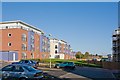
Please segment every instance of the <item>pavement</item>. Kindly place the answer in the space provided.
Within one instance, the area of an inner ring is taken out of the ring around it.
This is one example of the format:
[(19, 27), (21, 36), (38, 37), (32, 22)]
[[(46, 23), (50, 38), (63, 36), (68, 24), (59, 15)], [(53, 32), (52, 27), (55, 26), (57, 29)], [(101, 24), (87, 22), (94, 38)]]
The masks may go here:
[[(100, 68), (85, 67), (79, 67), (77, 65), (75, 70), (64, 69), (50, 68), (43, 67), (39, 67), (39, 69), (43, 70), (45, 77), (44, 79), (47, 80), (119, 80), (117, 79), (116, 79), (111, 70)], [(1, 68), (3, 65), (1, 62), (0, 64)], [(7, 63), (4, 64), (4, 65), (5, 66)]]
[(62, 69), (50, 68), (52, 69), (48, 68), (39, 67), (39, 69), (44, 70), (42, 71), (50, 76), (53, 76), (51, 77), (55, 80), (60, 80), (58, 79), (63, 80), (117, 80), (113, 74), (112, 74), (111, 70), (104, 69), (100, 68), (84, 67), (76, 67), (76, 69), (74, 70), (66, 69)]

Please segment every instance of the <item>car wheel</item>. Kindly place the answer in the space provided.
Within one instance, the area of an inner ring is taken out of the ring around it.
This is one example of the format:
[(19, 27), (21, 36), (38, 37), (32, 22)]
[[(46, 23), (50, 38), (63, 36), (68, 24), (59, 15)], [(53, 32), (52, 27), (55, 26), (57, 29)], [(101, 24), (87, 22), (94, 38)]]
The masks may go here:
[(60, 68), (58, 65), (57, 68)]
[(25, 78), (21, 78), (18, 80), (28, 80)]

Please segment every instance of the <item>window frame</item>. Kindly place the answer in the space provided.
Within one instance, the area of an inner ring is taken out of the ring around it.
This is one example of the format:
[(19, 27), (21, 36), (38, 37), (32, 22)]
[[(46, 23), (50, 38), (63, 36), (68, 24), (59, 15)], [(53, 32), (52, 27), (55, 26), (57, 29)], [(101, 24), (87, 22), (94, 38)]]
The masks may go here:
[(12, 37), (12, 34), (10, 33), (8, 33), (8, 37)]
[(12, 45), (12, 43), (10, 42), (8, 42), (8, 46), (11, 47)]

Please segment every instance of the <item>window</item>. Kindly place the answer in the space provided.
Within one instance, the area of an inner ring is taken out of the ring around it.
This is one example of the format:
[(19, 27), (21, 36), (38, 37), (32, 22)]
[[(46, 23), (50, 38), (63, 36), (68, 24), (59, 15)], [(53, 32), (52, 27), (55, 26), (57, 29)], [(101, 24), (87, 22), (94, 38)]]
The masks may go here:
[(22, 34), (22, 41), (27, 41), (27, 39), (26, 34)]
[(55, 58), (59, 59), (61, 57), (58, 55), (56, 55)]
[(55, 45), (55, 49), (57, 49), (57, 45)]
[(22, 44), (22, 50), (27, 50), (26, 44)]
[(46, 57), (44, 56), (46, 55), (42, 54), (42, 58)]
[(26, 59), (27, 57), (26, 53), (23, 52), (22, 55), (22, 59)]
[(55, 50), (55, 54), (57, 54), (57, 50)]
[(34, 43), (34, 37), (35, 36), (31, 35), (31, 42)]
[(33, 67), (29, 66), (23, 66), (24, 68), (30, 72), (36, 71)]
[(33, 60), (34, 56), (34, 53), (31, 53), (31, 57)]
[(24, 72), (23, 68), (20, 66), (14, 66), (13, 69), (14, 72)]
[(8, 33), (8, 37), (11, 37), (12, 36), (11, 33)]
[(12, 45), (10, 41), (8, 44), (8, 46), (11, 46)]
[(34, 44), (31, 44), (31, 51), (34, 51), (35, 49)]
[(5, 27), (8, 28), (8, 26)]
[(45, 50), (44, 48), (45, 52), (47, 51), (46, 47)]

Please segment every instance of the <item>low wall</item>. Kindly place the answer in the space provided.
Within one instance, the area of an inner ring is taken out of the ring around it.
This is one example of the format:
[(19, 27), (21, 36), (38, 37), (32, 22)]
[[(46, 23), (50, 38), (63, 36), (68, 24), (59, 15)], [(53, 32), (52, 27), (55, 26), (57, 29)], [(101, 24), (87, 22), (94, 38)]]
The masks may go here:
[[(104, 69), (107, 69), (120, 71), (120, 62), (106, 62), (94, 61), (89, 61), (89, 62), (89, 63), (93, 64), (101, 65)], [(88, 62), (88, 60), (87, 62), (86, 60), (87, 64)]]
[(120, 62), (102, 62), (102, 65), (104, 69), (116, 70), (120, 70)]
[(98, 61), (89, 61), (89, 63), (98, 65), (102, 65), (102, 62)]

